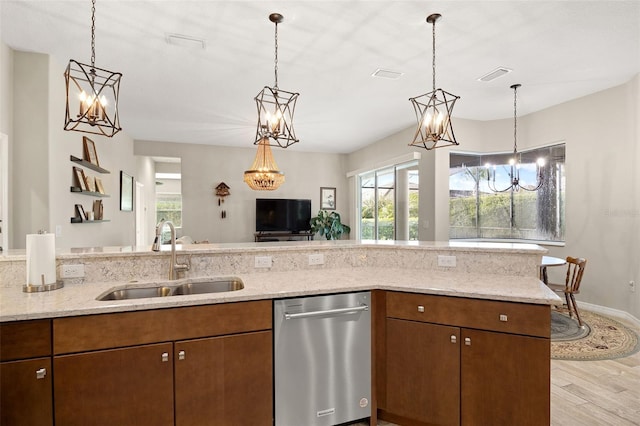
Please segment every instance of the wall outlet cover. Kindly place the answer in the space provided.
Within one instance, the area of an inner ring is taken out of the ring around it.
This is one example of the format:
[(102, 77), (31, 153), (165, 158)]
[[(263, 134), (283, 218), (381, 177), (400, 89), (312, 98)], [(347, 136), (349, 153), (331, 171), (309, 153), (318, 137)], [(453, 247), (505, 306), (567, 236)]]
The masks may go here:
[(255, 268), (271, 268), (272, 266), (272, 257), (270, 256), (255, 256)]
[(85, 276), (85, 270), (83, 264), (77, 264), (73, 265), (61, 265), (61, 278), (81, 278)]

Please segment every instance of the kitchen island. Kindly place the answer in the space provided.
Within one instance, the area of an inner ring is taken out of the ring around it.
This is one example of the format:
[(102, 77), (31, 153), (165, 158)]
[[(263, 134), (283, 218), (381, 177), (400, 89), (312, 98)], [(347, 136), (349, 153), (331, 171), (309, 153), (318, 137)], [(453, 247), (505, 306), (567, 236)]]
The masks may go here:
[[(70, 380), (77, 368), (87, 368), (103, 387), (120, 386), (141, 371), (160, 380), (119, 394), (144, 396), (159, 388), (169, 410), (162, 413), (149, 409), (159, 424), (190, 424), (177, 419), (199, 412), (192, 404), (199, 399), (186, 392), (198, 376), (194, 372), (170, 377), (161, 371), (149, 371), (151, 351), (168, 364), (177, 372), (186, 353), (197, 351), (204, 361), (230, 347), (227, 358), (247, 359), (248, 366), (218, 362), (216, 371), (235, 375), (240, 383), (219, 381), (216, 389), (196, 389), (195, 396), (213, 392), (219, 396), (217, 424), (272, 424), (272, 395), (255, 394), (255, 380), (270, 390), (272, 354), (271, 299), (373, 290), (373, 379), (372, 424), (378, 415), (401, 424), (429, 424), (432, 413), (441, 416), (443, 411), (459, 413), (446, 419), (453, 424), (473, 424), (469, 419), (492, 416), (494, 424), (507, 424), (525, 403), (542, 414), (520, 424), (532, 424), (549, 416), (549, 307), (562, 301), (537, 278), (540, 260), (546, 250), (538, 246), (520, 244), (315, 241), (309, 242), (261, 243), (181, 246), (177, 258), (192, 265), (183, 280), (195, 277), (238, 277), (245, 285), (241, 291), (99, 302), (98, 297), (117, 288), (155, 286), (167, 282), (169, 252), (151, 253), (148, 248), (104, 248), (61, 250), (56, 255), (58, 266), (83, 264), (86, 276), (67, 280), (63, 289), (45, 293), (22, 293), (25, 254), (13, 251), (0, 258), (0, 316), (4, 341), (9, 326), (40, 325), (41, 338), (53, 341), (48, 351), (6, 359), (3, 347), (3, 378), (6, 366), (38, 360), (48, 362), (56, 380), (52, 385), (58, 423), (74, 424), (73, 394), (80, 392), (90, 398), (88, 383)], [(433, 396), (443, 384), (432, 381), (434, 375), (402, 376), (403, 372), (444, 371), (458, 378), (459, 389), (448, 392), (441, 405)], [(503, 421), (485, 407), (483, 385), (487, 374), (499, 375), (495, 405), (504, 415)], [(504, 376), (500, 366), (511, 372), (523, 356), (529, 361), (527, 393), (514, 399), (513, 392), (523, 385), (523, 375)], [(230, 404), (243, 392), (257, 402), (254, 415), (242, 403)], [(432, 343), (442, 334), (450, 345), (446, 356), (438, 355), (442, 345)], [(98, 391), (96, 401), (83, 402), (98, 413), (105, 395)], [(473, 357), (465, 342), (472, 339), (484, 354)], [(407, 344), (407, 339), (422, 344), (420, 359), (410, 357), (416, 347)], [(115, 350), (123, 371), (110, 368)], [(400, 392), (407, 380), (417, 389), (408, 394)], [(503, 408), (504, 390), (509, 397), (511, 409)], [(201, 415), (214, 416), (203, 402)], [(431, 399), (431, 409), (420, 408), (422, 401)], [(431, 358), (431, 365), (408, 365)], [(188, 371), (204, 371), (197, 364)], [(502, 348), (505, 352), (492, 352), (491, 347)], [(531, 392), (543, 395), (531, 400)]]

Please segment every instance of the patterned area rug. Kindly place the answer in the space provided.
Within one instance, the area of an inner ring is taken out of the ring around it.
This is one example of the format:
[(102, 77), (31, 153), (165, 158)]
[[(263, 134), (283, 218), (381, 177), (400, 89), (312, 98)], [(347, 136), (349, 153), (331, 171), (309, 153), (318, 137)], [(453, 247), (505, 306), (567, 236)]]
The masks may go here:
[(584, 328), (578, 327), (577, 320), (571, 319), (566, 312), (552, 311), (552, 327), (551, 358), (559, 360), (601, 360), (625, 357), (640, 350), (640, 343), (636, 333), (619, 322), (607, 317), (587, 311), (580, 310)]

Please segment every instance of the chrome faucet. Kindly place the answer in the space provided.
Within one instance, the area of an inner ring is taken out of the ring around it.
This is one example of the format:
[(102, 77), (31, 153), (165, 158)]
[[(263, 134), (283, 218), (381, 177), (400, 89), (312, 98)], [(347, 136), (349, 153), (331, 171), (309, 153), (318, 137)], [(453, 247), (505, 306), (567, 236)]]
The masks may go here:
[(156, 236), (152, 248), (153, 251), (160, 251), (162, 243), (162, 238), (161, 236), (164, 225), (168, 225), (170, 229), (171, 249), (171, 255), (169, 271), (169, 280), (173, 280), (177, 279), (177, 273), (181, 271), (186, 271), (190, 269), (189, 263), (181, 264), (177, 264), (176, 245), (176, 234), (174, 224), (170, 221), (162, 219), (156, 226)]

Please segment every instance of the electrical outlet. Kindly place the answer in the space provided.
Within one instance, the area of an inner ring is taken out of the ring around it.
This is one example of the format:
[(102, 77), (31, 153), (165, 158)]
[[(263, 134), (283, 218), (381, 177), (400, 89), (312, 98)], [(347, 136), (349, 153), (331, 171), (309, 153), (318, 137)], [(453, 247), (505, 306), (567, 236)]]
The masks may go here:
[(255, 256), (255, 268), (271, 268), (272, 266), (272, 257), (270, 256)]
[(629, 287), (631, 292), (635, 292), (635, 283), (632, 279), (630, 282), (629, 280)]
[(85, 276), (85, 270), (83, 264), (78, 264), (74, 265), (62, 265), (61, 270), (61, 278), (81, 278)]
[(308, 255), (308, 264), (311, 265), (320, 265), (324, 264), (324, 255), (322, 254), (312, 254)]
[(441, 267), (456, 267), (456, 256), (452, 256), (438, 255), (438, 266)]

